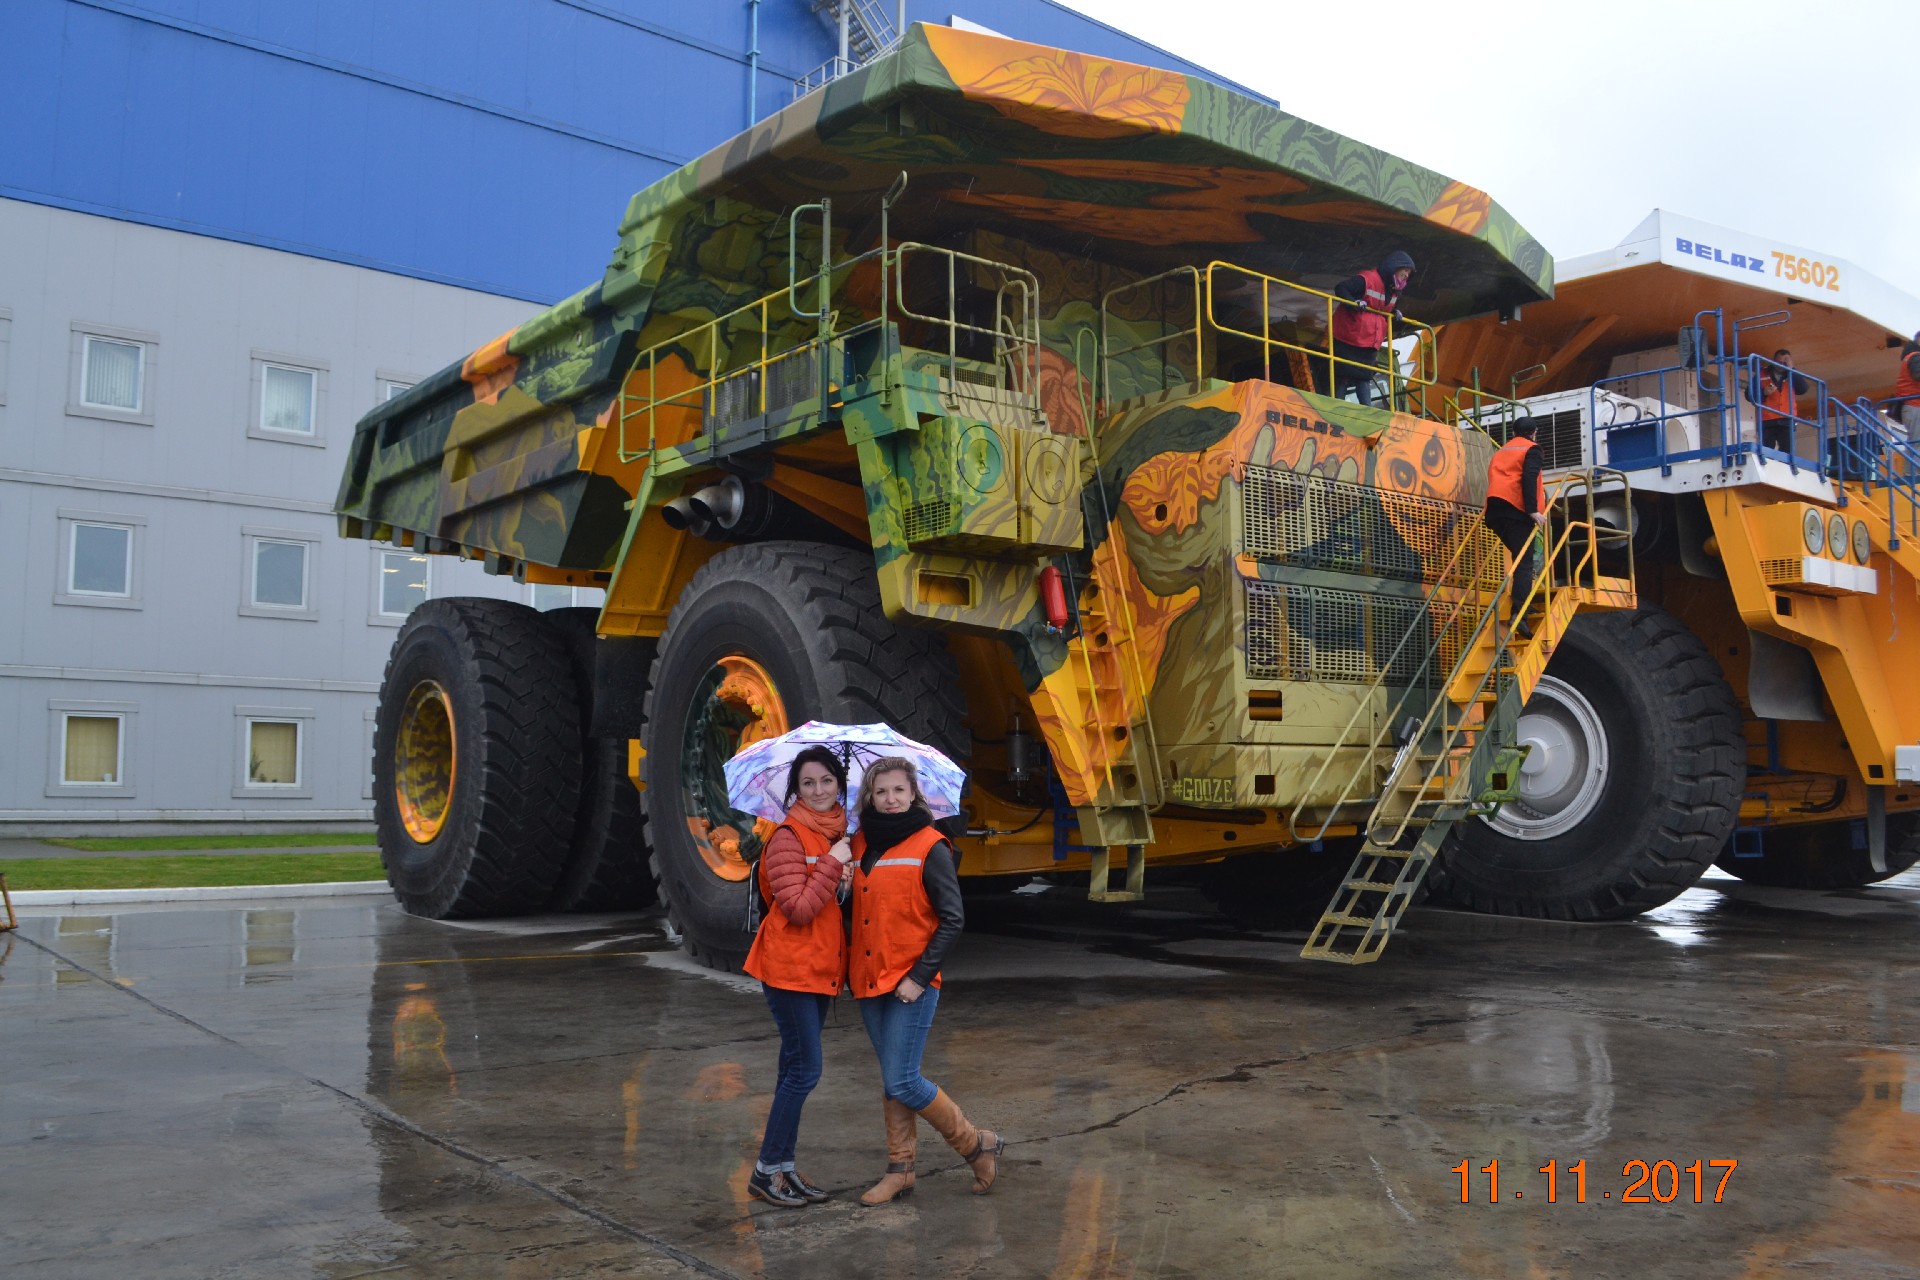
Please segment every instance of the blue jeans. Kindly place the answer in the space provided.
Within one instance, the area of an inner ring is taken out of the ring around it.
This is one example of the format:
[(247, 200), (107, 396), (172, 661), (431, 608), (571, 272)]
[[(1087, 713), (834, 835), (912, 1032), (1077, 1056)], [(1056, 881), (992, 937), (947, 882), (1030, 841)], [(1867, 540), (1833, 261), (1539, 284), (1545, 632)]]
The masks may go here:
[(767, 1170), (793, 1170), (799, 1125), (805, 1101), (818, 1083), (822, 1072), (822, 1030), (832, 998), (826, 995), (775, 988), (762, 983), (765, 998), (781, 1036), (777, 1081), (766, 1123), (759, 1163)]
[(929, 987), (913, 1003), (903, 1003), (893, 994), (861, 999), (857, 1001), (867, 1033), (878, 1057), (885, 1094), (917, 1112), (931, 1103), (939, 1089), (920, 1074), (921, 1059), (938, 1003), (939, 989)]

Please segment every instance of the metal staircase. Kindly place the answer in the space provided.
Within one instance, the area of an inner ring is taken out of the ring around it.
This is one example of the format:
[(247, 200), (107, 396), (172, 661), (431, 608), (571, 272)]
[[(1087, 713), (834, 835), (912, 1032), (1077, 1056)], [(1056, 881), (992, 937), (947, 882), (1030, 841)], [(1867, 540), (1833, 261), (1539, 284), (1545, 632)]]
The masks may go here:
[(838, 36), (838, 53), (807, 75), (795, 81), (795, 99), (872, 61), (897, 43), (904, 30), (904, 3), (897, 4), (890, 15), (880, 0), (812, 0), (812, 10), (824, 25)]
[(1920, 447), (1864, 399), (1850, 405), (1836, 399), (1828, 403), (1833, 411), (1830, 426), (1830, 477), (1840, 483), (1840, 506), (1851, 508), (1856, 502), (1867, 509), (1863, 512), (1892, 555), (1911, 574), (1920, 578)]
[[(1635, 595), (1630, 537), (1594, 520), (1596, 486), (1624, 489), (1625, 477), (1613, 472), (1586, 471), (1566, 474), (1549, 485), (1549, 531), (1545, 563), (1517, 613), (1525, 627), (1506, 625), (1499, 616), (1511, 589), (1513, 570), (1497, 573), (1503, 551), (1479, 524), (1465, 531), (1425, 602), (1430, 637), (1418, 670), (1445, 672), (1426, 687), (1432, 694), (1417, 720), (1410, 707), (1422, 693), (1413, 689), (1385, 715), (1376, 715), (1361, 766), (1315, 832), (1294, 831), (1306, 842), (1323, 837), (1344, 809), (1366, 802), (1365, 842), (1302, 950), (1302, 957), (1352, 964), (1371, 963), (1383, 951), (1455, 821), (1489, 811), (1514, 795), (1526, 749), (1515, 740), (1519, 713), (1577, 612), (1588, 607), (1631, 607)], [(1387, 704), (1386, 675), (1400, 667), (1395, 649), (1306, 791), (1315, 794), (1334, 758), (1353, 745), (1368, 712)], [(1599, 558), (1603, 548), (1618, 557), (1625, 576), (1602, 575)], [(1376, 763), (1395, 739), (1401, 744), (1384, 771)], [(1401, 639), (1402, 648), (1415, 643), (1416, 630)], [(1378, 779), (1370, 788), (1360, 785), (1371, 774)]]

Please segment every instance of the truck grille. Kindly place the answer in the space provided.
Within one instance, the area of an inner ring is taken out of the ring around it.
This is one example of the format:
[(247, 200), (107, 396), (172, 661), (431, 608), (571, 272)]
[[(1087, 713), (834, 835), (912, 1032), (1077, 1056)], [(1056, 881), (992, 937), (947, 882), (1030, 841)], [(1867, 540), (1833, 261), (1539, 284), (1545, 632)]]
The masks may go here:
[(1583, 415), (1579, 408), (1536, 417), (1536, 440), (1542, 451), (1542, 465), (1546, 470), (1583, 467)]
[[(1380, 673), (1382, 664), (1393, 654), (1388, 683), (1402, 687), (1438, 677), (1426, 659), (1431, 644), (1426, 611), (1421, 601), (1303, 585), (1246, 580), (1246, 660), (1249, 679), (1355, 683), (1371, 683)], [(1409, 631), (1417, 632), (1395, 655), (1395, 650)]]
[(1448, 561), (1462, 536), (1479, 527), (1478, 511), (1469, 506), (1440, 499), (1405, 494), (1283, 469), (1249, 466), (1243, 484), (1243, 549), (1253, 557), (1315, 568), (1413, 581), (1432, 581)]

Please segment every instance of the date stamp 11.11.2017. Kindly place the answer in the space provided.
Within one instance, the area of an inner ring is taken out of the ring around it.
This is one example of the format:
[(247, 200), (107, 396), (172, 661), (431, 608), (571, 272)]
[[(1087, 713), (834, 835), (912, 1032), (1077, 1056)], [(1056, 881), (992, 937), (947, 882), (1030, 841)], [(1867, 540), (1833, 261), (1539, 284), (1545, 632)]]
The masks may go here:
[(1567, 1163), (1551, 1160), (1530, 1173), (1510, 1169), (1503, 1188), (1501, 1162), (1496, 1158), (1475, 1169), (1470, 1159), (1464, 1159), (1449, 1170), (1458, 1176), (1459, 1204), (1516, 1202), (1587, 1203), (1592, 1200), (1629, 1204), (1723, 1204), (1738, 1160), (1696, 1158), (1685, 1165), (1674, 1159), (1630, 1159), (1620, 1168), (1621, 1186), (1600, 1185), (1608, 1180), (1598, 1168), (1590, 1181), (1587, 1159)]

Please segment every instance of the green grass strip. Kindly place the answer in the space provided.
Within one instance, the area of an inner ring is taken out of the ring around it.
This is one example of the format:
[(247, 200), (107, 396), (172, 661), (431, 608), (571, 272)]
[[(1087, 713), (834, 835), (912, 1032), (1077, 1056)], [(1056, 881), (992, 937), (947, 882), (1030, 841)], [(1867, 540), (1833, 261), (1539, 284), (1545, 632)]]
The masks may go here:
[(91, 852), (324, 847), (375, 846), (378, 838), (372, 833), (301, 833), (297, 834), (232, 835), (192, 835), (137, 837), (84, 837), (45, 839), (42, 843), (59, 847)]
[(379, 880), (386, 877), (377, 853), (300, 854), (296, 853), (252, 856), (203, 855), (138, 858), (57, 858), (0, 860), (0, 869), (11, 891), (85, 889), (153, 888), (314, 883)]

